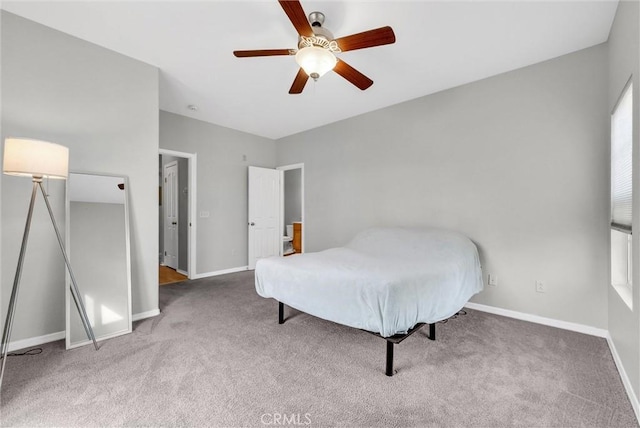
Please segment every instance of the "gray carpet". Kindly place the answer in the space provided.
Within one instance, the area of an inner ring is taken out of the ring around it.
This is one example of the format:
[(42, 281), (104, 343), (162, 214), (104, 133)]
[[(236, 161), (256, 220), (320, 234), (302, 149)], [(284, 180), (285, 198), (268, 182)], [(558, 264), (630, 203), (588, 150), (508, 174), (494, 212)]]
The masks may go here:
[(253, 287), (253, 271), (163, 286), (160, 290), (162, 315), (135, 323), (133, 334), (105, 341), (97, 353), (91, 346), (65, 352), (63, 340), (43, 346), (43, 354), (9, 358), (1, 397), (3, 426), (370, 426), (392, 427), (419, 426), (491, 427), (514, 426), (541, 427), (631, 427), (637, 424), (605, 340), (598, 338), (469, 310), (467, 314), (437, 326), (437, 341), (429, 341), (421, 330), (396, 347), (396, 376), (384, 376), (385, 342), (371, 334), (318, 319), (289, 309), (286, 324), (277, 325), (277, 302), (258, 297)]

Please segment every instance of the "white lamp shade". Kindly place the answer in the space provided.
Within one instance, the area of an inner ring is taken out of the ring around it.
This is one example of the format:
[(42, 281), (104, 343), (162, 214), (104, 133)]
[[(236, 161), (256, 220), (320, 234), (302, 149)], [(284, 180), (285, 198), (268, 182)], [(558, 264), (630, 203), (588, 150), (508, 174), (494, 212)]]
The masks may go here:
[(68, 175), (68, 164), (69, 152), (67, 147), (52, 143), (38, 140), (18, 138), (5, 138), (3, 165), (3, 173), (9, 175), (36, 177), (46, 177), (54, 179), (66, 179)]
[[(317, 78), (322, 76), (335, 67), (337, 60), (334, 54), (330, 50), (315, 46), (301, 48), (296, 54), (295, 59), (298, 64), (305, 72), (309, 77)], [(314, 76), (315, 73), (318, 76)]]

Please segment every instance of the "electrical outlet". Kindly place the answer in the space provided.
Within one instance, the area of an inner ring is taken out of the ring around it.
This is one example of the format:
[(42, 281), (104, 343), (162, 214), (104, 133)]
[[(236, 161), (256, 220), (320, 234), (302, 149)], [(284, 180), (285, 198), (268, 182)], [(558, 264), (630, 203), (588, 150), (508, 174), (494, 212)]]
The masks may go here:
[(488, 277), (488, 285), (493, 286), (497, 286), (498, 284), (498, 277), (495, 275), (489, 274)]
[(536, 280), (535, 282), (535, 286), (536, 292), (541, 293), (545, 293), (546, 291), (546, 285), (544, 281), (540, 280)]

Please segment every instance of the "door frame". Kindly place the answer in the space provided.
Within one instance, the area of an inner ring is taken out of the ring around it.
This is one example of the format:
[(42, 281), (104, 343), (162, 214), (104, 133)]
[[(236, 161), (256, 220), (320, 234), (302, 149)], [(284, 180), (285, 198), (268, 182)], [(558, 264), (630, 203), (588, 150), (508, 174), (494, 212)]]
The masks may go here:
[[(163, 188), (162, 203), (163, 213), (162, 217), (163, 225), (163, 265), (164, 265), (179, 271), (180, 241), (180, 223), (179, 186), (179, 174), (180, 170), (178, 160), (174, 160), (162, 165), (163, 179), (162, 184)], [(176, 222), (171, 224), (175, 226), (174, 230), (168, 225), (169, 219), (168, 211), (170, 210), (175, 202), (175, 214)], [(174, 177), (169, 184), (167, 181), (168, 175), (167, 170), (175, 166), (175, 172)], [(175, 240), (169, 249), (170, 258), (167, 256), (168, 250), (168, 243), (172, 242), (175, 236)], [(171, 198), (167, 197), (171, 194)]]
[[(189, 227), (187, 236), (188, 242), (188, 260), (187, 277), (192, 280), (196, 275), (197, 247), (196, 243), (197, 231), (196, 211), (197, 201), (197, 153), (190, 153), (164, 149), (159, 149), (159, 155), (166, 155), (181, 158), (186, 158), (188, 162), (188, 182), (189, 182), (187, 218)], [(158, 242), (159, 240), (159, 226), (158, 228)]]
[[(280, 187), (280, 200), (281, 204), (280, 211), (281, 211), (280, 216), (282, 223), (282, 231), (285, 228), (284, 203), (284, 171), (299, 169), (301, 170), (301, 221), (303, 229), (301, 244), (302, 253), (305, 253), (305, 247), (306, 235), (305, 231), (306, 227), (305, 212), (305, 186), (304, 163), (299, 163), (276, 167), (277, 170), (283, 171), (283, 176)], [(282, 252), (282, 245), (281, 247), (281, 254)]]

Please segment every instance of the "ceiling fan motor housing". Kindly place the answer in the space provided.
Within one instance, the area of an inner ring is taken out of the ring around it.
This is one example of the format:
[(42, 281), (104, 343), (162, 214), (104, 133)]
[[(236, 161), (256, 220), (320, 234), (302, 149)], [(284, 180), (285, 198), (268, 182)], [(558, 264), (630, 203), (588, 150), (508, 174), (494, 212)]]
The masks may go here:
[(321, 12), (316, 11), (310, 13), (308, 17), (310, 23), (315, 36), (323, 38), (329, 41), (335, 40), (333, 34), (328, 30), (322, 26), (325, 20), (325, 15)]
[(310, 44), (327, 49), (327, 42), (330, 42), (334, 40), (333, 33), (321, 26), (325, 20), (325, 15), (321, 12), (316, 11), (309, 14), (308, 18), (311, 25), (314, 37), (306, 38), (299, 36), (298, 48), (300, 49)]
[(316, 12), (311, 12), (308, 17), (310, 23), (312, 27), (321, 27), (325, 20), (325, 16), (322, 12), (314, 11)]

